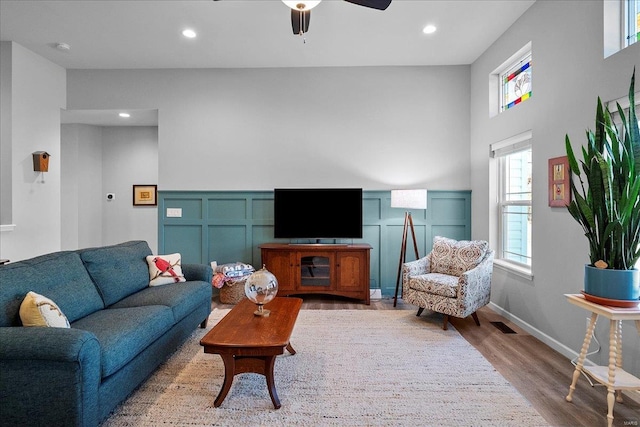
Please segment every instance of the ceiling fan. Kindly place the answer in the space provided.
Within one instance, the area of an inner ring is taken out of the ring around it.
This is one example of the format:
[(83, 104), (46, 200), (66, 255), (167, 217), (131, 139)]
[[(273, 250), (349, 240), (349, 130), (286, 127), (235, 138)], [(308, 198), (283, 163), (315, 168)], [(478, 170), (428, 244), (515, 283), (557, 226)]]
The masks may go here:
[[(282, 0), (285, 4), (291, 8), (291, 19), (293, 34), (298, 35), (302, 35), (308, 31), (310, 20), (310, 11), (322, 1), (320, 0)], [(379, 10), (385, 10), (390, 4), (392, 0), (344, 0), (353, 4)]]

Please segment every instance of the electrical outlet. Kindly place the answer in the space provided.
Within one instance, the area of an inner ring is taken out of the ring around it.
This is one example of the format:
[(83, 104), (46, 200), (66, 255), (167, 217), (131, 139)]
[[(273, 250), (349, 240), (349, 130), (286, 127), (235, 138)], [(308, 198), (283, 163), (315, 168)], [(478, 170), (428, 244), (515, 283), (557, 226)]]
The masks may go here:
[(169, 218), (173, 217), (174, 218), (181, 218), (182, 216), (182, 208), (167, 208), (166, 211), (166, 217)]

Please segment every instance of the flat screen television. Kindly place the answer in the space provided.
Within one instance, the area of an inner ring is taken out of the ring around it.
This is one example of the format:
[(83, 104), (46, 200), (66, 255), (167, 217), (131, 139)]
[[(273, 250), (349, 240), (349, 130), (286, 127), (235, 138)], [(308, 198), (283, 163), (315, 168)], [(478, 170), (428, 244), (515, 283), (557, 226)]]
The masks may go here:
[(362, 238), (362, 188), (275, 188), (274, 193), (274, 238), (302, 239), (345, 239)]

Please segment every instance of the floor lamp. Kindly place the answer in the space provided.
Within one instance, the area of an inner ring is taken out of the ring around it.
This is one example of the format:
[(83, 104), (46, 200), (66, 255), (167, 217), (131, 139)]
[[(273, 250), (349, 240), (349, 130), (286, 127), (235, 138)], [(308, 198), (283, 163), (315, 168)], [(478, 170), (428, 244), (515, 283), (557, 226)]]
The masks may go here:
[(411, 189), (407, 190), (391, 190), (391, 208), (402, 208), (406, 209), (405, 214), (400, 255), (397, 276), (394, 298), (394, 302), (393, 306), (396, 307), (402, 269), (406, 259), (406, 251), (409, 228), (412, 236), (416, 259), (419, 258), (418, 250), (414, 227), (411, 213), (407, 209), (426, 209), (427, 205), (427, 191), (424, 189)]

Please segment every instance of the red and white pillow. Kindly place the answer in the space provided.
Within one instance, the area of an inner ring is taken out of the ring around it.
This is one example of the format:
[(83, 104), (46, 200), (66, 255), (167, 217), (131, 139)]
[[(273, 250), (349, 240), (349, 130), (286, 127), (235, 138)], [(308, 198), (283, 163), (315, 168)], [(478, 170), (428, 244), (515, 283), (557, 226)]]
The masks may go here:
[(181, 257), (180, 253), (173, 253), (175, 254), (161, 255), (150, 255), (146, 257), (149, 268), (150, 280), (149, 286), (158, 286), (186, 281), (181, 268)]

